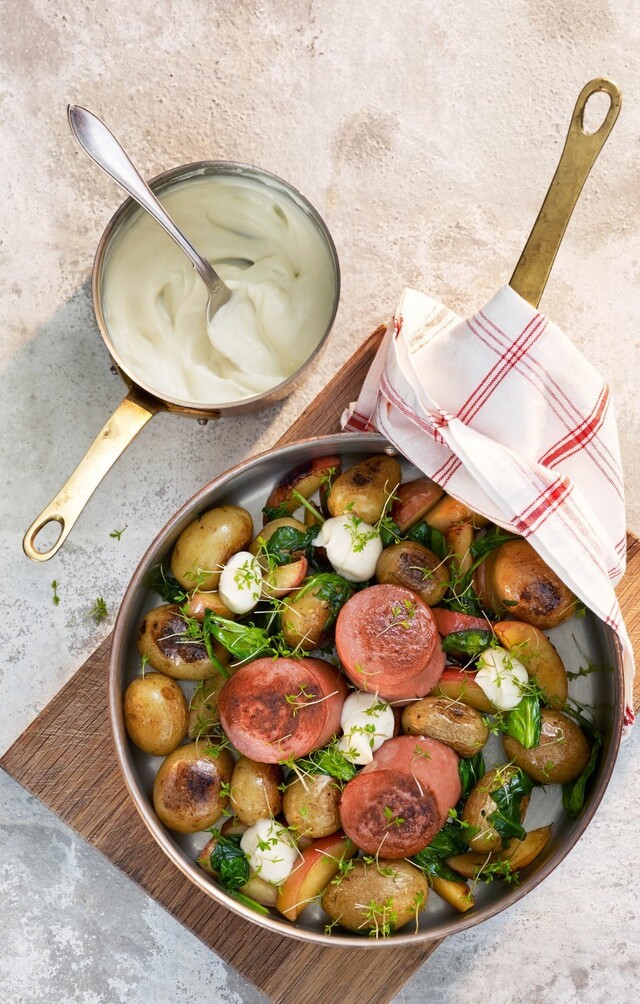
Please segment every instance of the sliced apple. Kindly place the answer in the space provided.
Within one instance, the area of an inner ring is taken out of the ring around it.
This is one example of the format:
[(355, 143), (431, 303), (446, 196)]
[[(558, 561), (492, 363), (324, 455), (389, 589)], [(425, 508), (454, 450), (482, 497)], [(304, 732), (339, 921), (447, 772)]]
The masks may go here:
[(444, 490), (429, 478), (423, 477), (400, 485), (396, 488), (390, 514), (402, 534), (421, 519), (444, 494)]
[(481, 712), (488, 713), (495, 713), (495, 709), (481, 688), (475, 681), (475, 674), (453, 667), (446, 667), (443, 672), (438, 683), (431, 693), (432, 696), (442, 696), (447, 697), (455, 701), (459, 700)]
[(476, 530), (487, 525), (488, 520), (473, 511), (465, 504), (445, 494), (428, 512), (425, 517), (425, 523), (444, 534), (455, 524), (470, 523)]
[(280, 507), (291, 513), (295, 512), (300, 507), (300, 503), (292, 494), (294, 490), (308, 500), (331, 476), (331, 471), (336, 476), (340, 474), (341, 460), (336, 456), (327, 456), (305, 462), (284, 475), (271, 492), (267, 500), (265, 508), (273, 508)]
[(278, 895), (278, 888), (265, 880), (255, 873), (251, 873), (250, 877), (247, 883), (240, 887), (239, 892), (264, 906), (272, 908), (276, 906)]
[(187, 616), (203, 621), (206, 611), (210, 610), (217, 615), (229, 619), (235, 619), (237, 615), (228, 609), (221, 599), (217, 591), (196, 591), (191, 594), (182, 608)]
[(355, 844), (340, 831), (313, 842), (302, 854), (300, 862), (283, 883), (280, 889), (276, 904), (278, 911), (290, 920), (295, 921), (308, 903), (316, 899), (339, 872), (341, 863), (353, 857), (357, 851)]
[(551, 826), (545, 826), (529, 832), (524, 840), (512, 839), (503, 851), (488, 854), (481, 852), (469, 851), (446, 859), (446, 863), (455, 871), (467, 879), (474, 879), (481, 870), (489, 864), (499, 861), (509, 861), (512, 872), (520, 870), (533, 862), (547, 844), (551, 833)]
[(551, 835), (551, 826), (545, 826), (529, 832), (524, 840), (512, 839), (507, 848), (498, 855), (499, 860), (509, 860), (513, 872), (527, 866), (539, 855), (546, 845)]
[(308, 568), (308, 562), (305, 556), (297, 560), (273, 569), (264, 576), (262, 584), (262, 592), (264, 596), (273, 597), (282, 597), (298, 587), (302, 583), (306, 576)]
[(568, 680), (564, 664), (551, 642), (542, 631), (530, 624), (519, 621), (502, 621), (493, 625), (493, 630), (503, 646), (514, 653), (543, 691), (545, 702), (552, 707), (561, 707), (566, 703), (568, 691)]
[(434, 892), (459, 912), (464, 913), (475, 905), (475, 900), (466, 882), (454, 881), (437, 876), (429, 876), (429, 882)]
[(449, 561), (451, 565), (455, 564), (456, 569), (459, 574), (466, 574), (472, 568), (473, 560), (470, 549), (474, 541), (475, 533), (471, 523), (465, 523), (452, 525), (444, 534), (446, 542), (452, 552)]

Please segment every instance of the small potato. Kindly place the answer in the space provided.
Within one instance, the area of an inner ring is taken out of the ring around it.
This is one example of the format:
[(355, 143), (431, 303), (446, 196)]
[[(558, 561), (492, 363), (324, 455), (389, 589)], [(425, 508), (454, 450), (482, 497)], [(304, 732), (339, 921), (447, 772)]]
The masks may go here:
[(445, 564), (431, 551), (419, 543), (411, 541), (402, 541), (387, 547), (383, 550), (377, 562), (375, 574), (378, 583), (404, 586), (417, 593), (428, 606), (435, 606), (441, 602), (447, 592), (449, 581), (449, 573)]
[(218, 698), (226, 680), (219, 672), (202, 681), (195, 690), (189, 704), (188, 723), (188, 734), (191, 739), (198, 739), (211, 733), (214, 728), (219, 721), (218, 708)]
[(222, 568), (232, 555), (247, 548), (253, 536), (253, 521), (248, 511), (235, 505), (225, 505), (211, 509), (196, 519), (183, 530), (175, 544), (171, 559), (171, 569), (174, 576), (185, 589), (199, 588), (204, 591), (217, 589)]
[[(216, 669), (209, 657), (204, 643), (188, 637), (185, 633), (186, 629), (185, 619), (176, 605), (166, 604), (152, 610), (145, 615), (138, 632), (137, 645), (140, 654), (146, 657), (150, 665), (156, 670), (175, 679), (188, 680), (203, 680), (216, 674)], [(213, 647), (215, 655), (224, 666), (230, 659), (228, 651), (216, 642)]]
[(517, 539), (505, 543), (489, 555), (491, 559), (484, 572), (484, 598), (489, 601), (489, 607), (497, 614), (505, 612), (511, 617), (533, 625), (543, 630), (549, 629), (567, 621), (576, 613), (577, 599), (526, 540)]
[(205, 753), (206, 744), (193, 742), (177, 748), (163, 762), (155, 778), (153, 788), (153, 806), (159, 818), (169, 829), (184, 833), (192, 833), (207, 829), (217, 822), (227, 808), (228, 799), (225, 790), (229, 784), (233, 769), (233, 760), (228, 750), (221, 748), (215, 754)]
[[(478, 832), (469, 840), (469, 846), (474, 851), (488, 852), (501, 850), (503, 846), (501, 837), (497, 830), (486, 820), (498, 807), (490, 794), (501, 787), (516, 773), (517, 769), (514, 765), (507, 764), (489, 771), (476, 783), (469, 796), (462, 812), (462, 820), (477, 828)], [(529, 796), (525, 796), (521, 802), (520, 823), (524, 817), (529, 800)]]
[(488, 738), (489, 732), (480, 713), (462, 702), (452, 701), (445, 697), (428, 697), (405, 707), (402, 713), (402, 724), (403, 732), (412, 735), (421, 735), (436, 739), (451, 747), (462, 757), (472, 757), (483, 748)]
[(282, 781), (282, 773), (280, 767), (276, 764), (259, 763), (241, 755), (234, 768), (231, 780), (231, 793), (230, 806), (236, 818), (243, 824), (251, 826), (260, 819), (269, 819), (278, 815), (282, 807), (282, 797), (279, 786)]
[(381, 860), (367, 865), (360, 857), (337, 884), (330, 884), (322, 897), (321, 906), (332, 919), (349, 930), (377, 937), (384, 937), (416, 918), (427, 902), (429, 887), (423, 872), (404, 860)]
[(127, 687), (124, 697), (124, 717), (126, 730), (133, 743), (140, 749), (155, 756), (165, 756), (179, 746), (187, 733), (187, 705), (183, 692), (176, 682), (164, 675), (153, 672), (134, 679)]
[(317, 596), (324, 584), (320, 583), (307, 591), (301, 590), (288, 598), (280, 616), (280, 624), (285, 642), (292, 649), (298, 647), (304, 651), (311, 651), (319, 647), (325, 642), (327, 630), (335, 618), (328, 602)]
[(476, 529), (486, 526), (488, 522), (486, 518), (474, 512), (465, 504), (445, 494), (427, 513), (424, 518), (426, 523), (430, 526), (444, 534), (457, 524), (467, 523)]
[(385, 505), (401, 481), (401, 470), (399, 462), (394, 458), (384, 455), (368, 457), (347, 470), (334, 481), (327, 502), (331, 516), (338, 516), (350, 511), (362, 520), (372, 525), (381, 517)]
[(558, 711), (549, 709), (541, 709), (541, 733), (539, 745), (533, 748), (526, 749), (516, 740), (508, 736), (501, 737), (505, 755), (533, 779), (543, 784), (562, 784), (575, 780), (583, 771), (589, 759), (590, 749), (587, 740), (578, 725), (565, 715)]
[(283, 810), (288, 825), (296, 832), (296, 837), (305, 836), (316, 838), (327, 836), (339, 830), (341, 825), (339, 810), (341, 788), (338, 782), (329, 775), (318, 774), (304, 779), (297, 778), (285, 789), (283, 801)]
[(292, 513), (299, 509), (301, 504), (293, 495), (293, 490), (307, 500), (331, 478), (340, 473), (341, 461), (338, 456), (331, 455), (312, 460), (308, 460), (283, 475), (268, 497), (266, 507), (281, 507)]

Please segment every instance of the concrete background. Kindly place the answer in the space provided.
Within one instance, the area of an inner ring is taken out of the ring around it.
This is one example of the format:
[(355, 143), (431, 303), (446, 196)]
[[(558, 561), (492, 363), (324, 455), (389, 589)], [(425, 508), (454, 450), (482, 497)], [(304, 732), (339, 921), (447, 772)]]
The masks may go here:
[[(0, 376), (3, 534), (0, 693), (0, 749), (14, 740), (110, 630), (123, 590), (144, 549), (178, 505), (228, 465), (272, 444), (369, 331), (390, 314), (405, 284), (424, 289), (461, 311), (478, 307), (511, 273), (557, 163), (575, 98), (588, 78), (609, 74), (625, 92), (622, 115), (580, 200), (542, 305), (607, 376), (616, 394), (632, 530), (640, 531), (640, 416), (635, 369), (640, 311), (640, 22), (637, 4), (602, 0), (458, 3), (372, 0), (328, 0), (322, 3), (173, 0), (104, 3), (72, 0), (3, 0), (0, 51), (0, 281), (3, 365)], [(159, 416), (144, 430), (95, 495), (59, 556), (40, 567), (21, 554), (22, 533), (62, 484), (123, 395), (93, 321), (87, 282), (98, 237), (122, 197), (73, 144), (65, 121), (66, 102), (85, 104), (113, 126), (147, 176), (180, 163), (206, 158), (246, 159), (286, 177), (316, 203), (334, 234), (343, 270), (342, 302), (328, 353), (293, 398), (264, 414), (200, 426), (181, 417)], [(26, 1002), (257, 1002), (262, 997), (4, 775), (0, 776), (0, 1001)], [(547, 881), (508, 913), (445, 944), (401, 992), (398, 1002), (573, 1002), (628, 1001), (640, 994), (637, 836), (640, 798), (637, 768), (640, 733), (627, 740), (601, 810), (578, 847)], [(87, 615), (97, 595), (105, 597), (110, 617), (97, 628)], [(50, 582), (59, 581), (60, 606), (53, 606)], [(127, 525), (120, 543), (108, 534)]]

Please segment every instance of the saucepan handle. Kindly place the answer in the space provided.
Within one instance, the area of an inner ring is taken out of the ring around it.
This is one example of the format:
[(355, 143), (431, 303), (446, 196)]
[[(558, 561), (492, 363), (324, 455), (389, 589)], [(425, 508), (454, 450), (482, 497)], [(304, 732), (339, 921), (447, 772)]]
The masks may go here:
[[(135, 390), (131, 390), (118, 407), (92, 444), (82, 460), (58, 494), (30, 526), (23, 539), (23, 548), (26, 555), (33, 560), (46, 561), (55, 555), (62, 545), (94, 491), (114, 463), (137, 434), (161, 408), (161, 404)], [(35, 543), (38, 535), (51, 521), (60, 524), (60, 533), (54, 544), (45, 550), (38, 550)]]
[[(617, 119), (623, 99), (619, 87), (607, 78), (595, 78), (584, 86), (576, 102), (561, 158), (536, 221), (509, 283), (511, 287), (534, 307), (538, 305), (567, 226), (586, 179)], [(605, 92), (610, 97), (610, 106), (599, 128), (592, 132), (585, 131), (584, 114), (588, 100), (598, 92)]]

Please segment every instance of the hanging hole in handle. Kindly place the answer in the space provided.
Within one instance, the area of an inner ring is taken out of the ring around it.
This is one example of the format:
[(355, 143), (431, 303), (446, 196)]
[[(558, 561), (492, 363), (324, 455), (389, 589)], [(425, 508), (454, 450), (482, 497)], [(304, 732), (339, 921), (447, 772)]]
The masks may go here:
[(65, 519), (59, 515), (49, 517), (32, 531), (27, 540), (31, 550), (29, 556), (39, 560), (44, 560), (51, 555), (51, 552), (57, 550), (57, 546), (60, 542), (65, 528)]
[(580, 125), (583, 132), (587, 135), (593, 135), (597, 133), (605, 123), (613, 104), (613, 98), (606, 90), (600, 90), (592, 93), (587, 100), (581, 114), (580, 121)]

